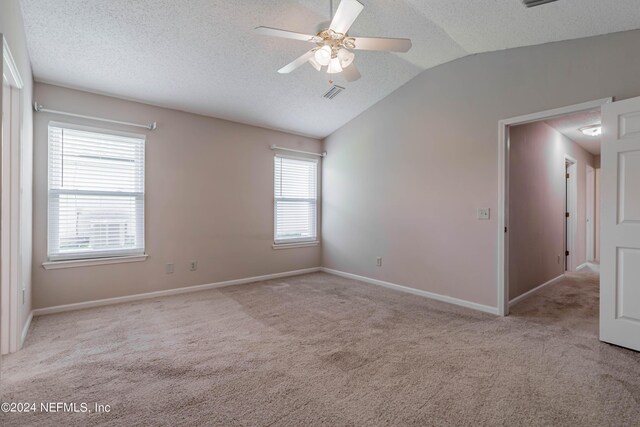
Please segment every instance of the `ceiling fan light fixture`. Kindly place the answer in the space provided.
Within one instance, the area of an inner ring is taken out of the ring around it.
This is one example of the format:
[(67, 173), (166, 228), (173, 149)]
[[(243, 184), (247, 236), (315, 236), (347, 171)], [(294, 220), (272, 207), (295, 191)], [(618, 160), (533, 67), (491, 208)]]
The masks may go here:
[(317, 71), (320, 71), (322, 67), (322, 66), (315, 58), (315, 56), (313, 56), (309, 58), (308, 61)]
[(327, 73), (331, 74), (335, 74), (343, 72), (343, 68), (338, 57), (335, 57), (331, 59), (331, 60), (328, 67)]
[(315, 52), (314, 57), (318, 64), (322, 66), (324, 66), (328, 65), (331, 61), (332, 55), (332, 51), (330, 46), (326, 45), (319, 49)]
[(338, 51), (337, 56), (340, 61), (340, 65), (344, 68), (348, 67), (353, 61), (355, 57), (355, 54), (346, 49), (342, 48)]

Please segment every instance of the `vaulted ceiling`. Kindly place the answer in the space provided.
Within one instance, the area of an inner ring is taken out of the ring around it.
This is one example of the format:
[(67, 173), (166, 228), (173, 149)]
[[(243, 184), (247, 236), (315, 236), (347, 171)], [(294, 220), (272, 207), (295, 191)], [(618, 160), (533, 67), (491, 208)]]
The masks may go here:
[(355, 60), (363, 78), (348, 84), (339, 77), (334, 81), (347, 89), (332, 101), (321, 97), (329, 89), (328, 76), (306, 65), (290, 74), (281, 75), (275, 71), (310, 49), (305, 42), (264, 37), (251, 32), (253, 28), (261, 25), (314, 34), (318, 24), (329, 20), (330, 0), (21, 0), (34, 75), (37, 80), (304, 135), (325, 137), (427, 68), (471, 54), (640, 28), (640, 8), (637, 0), (563, 0), (527, 10), (519, 0), (360, 0), (366, 7), (349, 32), (356, 36), (406, 37), (413, 40), (413, 48), (406, 53), (357, 52)]

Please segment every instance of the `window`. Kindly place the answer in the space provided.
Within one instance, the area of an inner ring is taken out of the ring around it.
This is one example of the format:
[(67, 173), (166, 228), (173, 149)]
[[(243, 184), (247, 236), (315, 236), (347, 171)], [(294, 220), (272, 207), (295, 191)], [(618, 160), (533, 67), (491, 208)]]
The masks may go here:
[(48, 201), (48, 257), (50, 261), (140, 255), (144, 255), (144, 162), (145, 136), (91, 129), (84, 127), (51, 122), (49, 126)]
[(274, 157), (275, 195), (275, 225), (274, 240), (276, 244), (282, 244), (313, 241), (317, 241), (317, 160), (286, 157), (278, 155)]

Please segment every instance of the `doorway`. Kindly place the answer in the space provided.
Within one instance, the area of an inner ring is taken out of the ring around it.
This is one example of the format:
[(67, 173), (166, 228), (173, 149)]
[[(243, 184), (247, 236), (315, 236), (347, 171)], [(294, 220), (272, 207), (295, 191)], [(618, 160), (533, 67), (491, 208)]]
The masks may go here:
[[(498, 314), (509, 315), (509, 305), (518, 302), (510, 293), (511, 275), (510, 266), (510, 238), (516, 230), (510, 227), (515, 224), (510, 219), (510, 198), (514, 197), (510, 182), (511, 130), (517, 126), (550, 121), (574, 114), (599, 111), (602, 106), (612, 102), (612, 97), (593, 101), (499, 121), (499, 211), (498, 220), (499, 224), (498, 249)], [(559, 185), (552, 193), (559, 198), (560, 205), (559, 219), (559, 231), (552, 233), (560, 239), (559, 250), (553, 254), (545, 253), (544, 258), (524, 257), (525, 272), (535, 272), (536, 268), (544, 263), (551, 268), (554, 264), (559, 278), (566, 271), (573, 271), (580, 268), (582, 256), (578, 257), (578, 252), (586, 253), (584, 233), (586, 225), (578, 231), (577, 224), (582, 222), (577, 207), (573, 208), (573, 202), (584, 197), (578, 197), (578, 191), (571, 191), (579, 182), (584, 183), (585, 178), (579, 178), (576, 172), (571, 179), (571, 169), (577, 162), (575, 157), (565, 152), (556, 144), (548, 149), (561, 151), (559, 167)], [(545, 282), (538, 283), (531, 289), (519, 290), (517, 297), (526, 298), (529, 291), (535, 292), (536, 289), (554, 282), (553, 278)], [(531, 235), (529, 242), (535, 242), (548, 232), (543, 223), (541, 233)], [(520, 205), (525, 215), (529, 215), (532, 221), (545, 222)], [(539, 190), (533, 185), (518, 194), (534, 193)], [(543, 200), (529, 205), (532, 209), (539, 208), (545, 202)], [(569, 161), (569, 179), (565, 178), (567, 170), (567, 157)], [(573, 221), (569, 221), (573, 209)], [(565, 217), (568, 212), (569, 218)]]

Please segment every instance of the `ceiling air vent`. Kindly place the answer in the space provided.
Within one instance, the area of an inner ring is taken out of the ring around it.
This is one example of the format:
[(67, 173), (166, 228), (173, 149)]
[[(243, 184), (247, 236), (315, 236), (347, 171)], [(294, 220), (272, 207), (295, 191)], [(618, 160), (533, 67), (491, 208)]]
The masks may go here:
[(323, 96), (323, 98), (330, 99), (330, 100), (334, 98), (343, 91), (345, 90), (345, 88), (337, 85), (333, 85)]
[(558, 0), (522, 0), (523, 4), (528, 8), (529, 8), (557, 1)]

